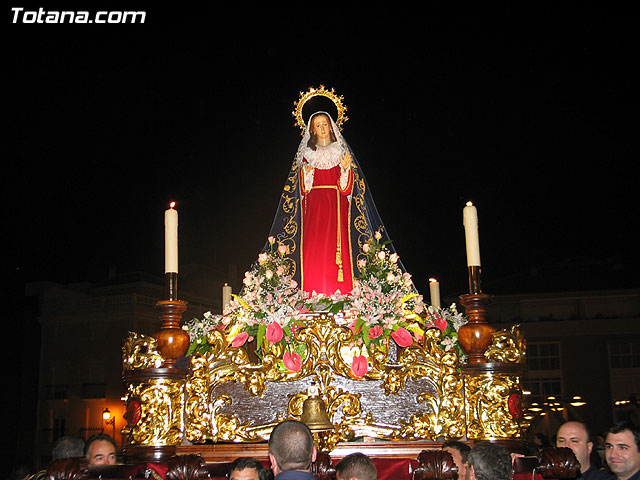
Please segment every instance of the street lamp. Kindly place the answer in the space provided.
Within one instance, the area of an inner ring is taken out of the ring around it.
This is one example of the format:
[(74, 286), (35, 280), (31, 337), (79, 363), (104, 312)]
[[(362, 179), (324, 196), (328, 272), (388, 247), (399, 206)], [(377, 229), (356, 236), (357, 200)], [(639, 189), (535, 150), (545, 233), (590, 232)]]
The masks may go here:
[[(105, 408), (102, 413), (103, 420), (105, 426), (111, 424), (112, 426), (112, 437), (115, 441), (115, 416), (111, 416), (111, 413), (108, 408)], [(103, 430), (104, 432), (104, 428), (103, 426)]]

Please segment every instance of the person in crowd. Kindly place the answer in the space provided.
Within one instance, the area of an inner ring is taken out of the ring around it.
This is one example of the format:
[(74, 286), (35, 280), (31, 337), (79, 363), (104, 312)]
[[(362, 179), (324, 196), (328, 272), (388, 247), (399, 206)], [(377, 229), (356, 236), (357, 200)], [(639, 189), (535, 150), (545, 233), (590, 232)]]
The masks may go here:
[(377, 480), (377, 470), (374, 463), (369, 457), (362, 453), (357, 452), (346, 456), (336, 465), (336, 474), (337, 480)]
[(471, 449), (467, 444), (457, 440), (447, 440), (442, 445), (441, 449), (448, 452), (452, 455), (454, 462), (458, 469), (458, 479), (466, 479), (466, 466), (468, 455)]
[(52, 450), (52, 459), (54, 460), (79, 457), (84, 457), (84, 440), (71, 436), (64, 436), (57, 440)]
[(270, 469), (266, 468), (260, 461), (252, 457), (241, 457), (234, 460), (229, 467), (227, 478), (230, 480), (273, 480), (273, 474)]
[(585, 424), (577, 421), (568, 421), (561, 425), (556, 434), (556, 446), (570, 448), (573, 452), (580, 465), (581, 474), (579, 478), (587, 480), (606, 480), (611, 477), (591, 464), (590, 459), (593, 447), (593, 443), (590, 438), (590, 434)]
[(116, 443), (110, 436), (102, 433), (91, 436), (86, 442), (84, 450), (84, 455), (87, 459), (89, 465), (108, 465), (116, 463)]
[(268, 444), (270, 462), (276, 480), (314, 480), (315, 476), (311, 474), (311, 464), (316, 460), (317, 450), (314, 444), (312, 433), (304, 423), (293, 420), (286, 420), (277, 425), (271, 433)]
[(512, 476), (512, 459), (510, 453), (503, 447), (497, 444), (486, 442), (481, 442), (474, 445), (469, 454), (467, 460), (467, 480), (511, 480)]
[(612, 480), (640, 480), (640, 427), (628, 422), (622, 422), (616, 424), (609, 429), (606, 436), (605, 445), (605, 453), (607, 465), (613, 474)]

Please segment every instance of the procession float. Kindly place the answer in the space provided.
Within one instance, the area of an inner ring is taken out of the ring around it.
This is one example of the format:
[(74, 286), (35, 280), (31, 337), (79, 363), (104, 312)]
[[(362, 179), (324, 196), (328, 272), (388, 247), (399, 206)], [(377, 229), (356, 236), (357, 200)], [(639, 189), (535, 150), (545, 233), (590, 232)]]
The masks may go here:
[[(482, 292), (476, 209), (470, 202), (463, 211), (467, 248), (469, 293), (459, 297), (459, 304), (441, 306), (435, 281), (428, 301), (419, 293), (393, 245), (375, 207), (359, 162), (340, 132), (347, 118), (343, 98), (323, 86), (302, 92), (292, 115), (304, 134), (285, 183), (273, 225), (253, 265), (244, 275), (242, 291), (225, 295), (223, 309), (188, 321), (181, 317), (187, 306), (178, 296), (177, 239), (177, 211), (172, 207), (165, 212), (165, 259), (167, 298), (158, 302), (159, 330), (153, 337), (131, 332), (123, 345), (123, 379), (126, 389), (125, 457), (131, 461), (159, 461), (177, 455), (197, 455), (208, 463), (230, 461), (239, 456), (252, 456), (266, 461), (268, 436), (275, 425), (288, 418), (304, 421), (314, 434), (319, 451), (335, 459), (358, 450), (378, 460), (394, 460), (410, 475), (421, 452), (437, 448), (448, 438), (471, 443), (481, 440), (498, 441), (517, 449), (527, 426), (523, 416), (522, 378), (526, 346), (517, 326), (497, 331), (489, 324), (486, 311), (492, 295)], [(322, 111), (304, 120), (303, 107), (313, 97), (328, 99), (335, 105), (336, 117)]]

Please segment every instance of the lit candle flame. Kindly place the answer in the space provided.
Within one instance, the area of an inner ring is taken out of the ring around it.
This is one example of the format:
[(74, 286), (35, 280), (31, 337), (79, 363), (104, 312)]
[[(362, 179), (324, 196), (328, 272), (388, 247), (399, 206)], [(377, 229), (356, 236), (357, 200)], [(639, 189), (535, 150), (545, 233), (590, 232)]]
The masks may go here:
[(469, 201), (466, 203), (466, 206), (473, 206), (473, 202)]
[(438, 281), (437, 280), (437, 279), (432, 277), (430, 279), (429, 277), (429, 282), (433, 283)]
[(174, 201), (170, 202), (169, 206), (170, 208), (174, 208), (176, 204), (176, 203), (177, 202)]

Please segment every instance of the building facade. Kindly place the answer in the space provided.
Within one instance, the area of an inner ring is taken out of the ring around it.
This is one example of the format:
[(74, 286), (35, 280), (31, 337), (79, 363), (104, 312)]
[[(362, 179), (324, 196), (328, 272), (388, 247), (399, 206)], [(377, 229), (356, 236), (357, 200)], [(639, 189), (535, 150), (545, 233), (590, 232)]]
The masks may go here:
[[(38, 400), (36, 434), (34, 449), (39, 465), (46, 465), (50, 459), (52, 446), (62, 435), (73, 435), (85, 440), (93, 434), (103, 432), (113, 436), (120, 448), (123, 442), (119, 431), (125, 426), (123, 397), (125, 390), (122, 380), (122, 345), (129, 332), (152, 335), (161, 328), (155, 303), (165, 298), (165, 288), (162, 280), (140, 273), (116, 276), (98, 284), (64, 285), (49, 283), (33, 283), (28, 285), (28, 295), (37, 297), (41, 337), (40, 364), (38, 386)], [(179, 299), (187, 301), (188, 310), (182, 315), (184, 321), (200, 316), (207, 310), (220, 311), (221, 298), (214, 300), (201, 298), (183, 291)], [(109, 421), (102, 417), (106, 408), (109, 412)]]

